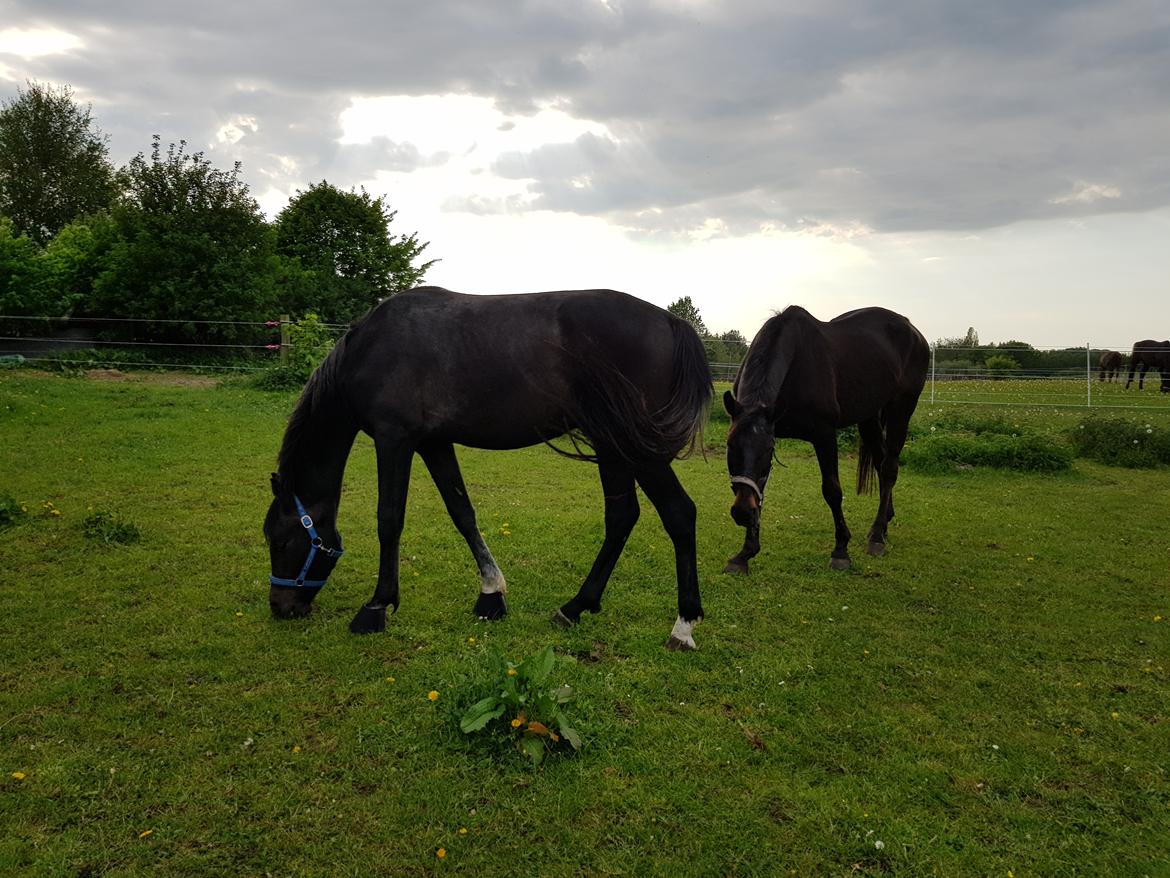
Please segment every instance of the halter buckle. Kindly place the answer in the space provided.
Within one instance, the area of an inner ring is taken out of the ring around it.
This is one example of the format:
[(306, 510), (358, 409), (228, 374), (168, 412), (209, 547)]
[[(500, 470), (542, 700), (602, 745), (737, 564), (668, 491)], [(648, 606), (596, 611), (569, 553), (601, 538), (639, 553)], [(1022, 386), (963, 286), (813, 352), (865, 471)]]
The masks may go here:
[(300, 522), (304, 528), (309, 529), (313, 527), (314, 523), (310, 515), (306, 513), (300, 517)]

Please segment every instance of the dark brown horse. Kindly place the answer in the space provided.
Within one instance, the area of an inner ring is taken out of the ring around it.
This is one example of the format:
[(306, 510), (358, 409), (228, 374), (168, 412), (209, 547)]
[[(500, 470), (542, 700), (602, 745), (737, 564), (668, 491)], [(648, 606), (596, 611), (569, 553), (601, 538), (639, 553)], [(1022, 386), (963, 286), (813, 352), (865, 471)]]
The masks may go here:
[(464, 295), (433, 287), (404, 292), (377, 306), (346, 334), (309, 380), (285, 432), (264, 529), (271, 555), (270, 607), (278, 617), (304, 616), (335, 565), (342, 544), (335, 525), (345, 464), (358, 430), (373, 437), (378, 463), (378, 526), (381, 554), (377, 587), (349, 625), (353, 633), (383, 631), (388, 607), (399, 607), (399, 545), (413, 456), (419, 453), (478, 566), (481, 585), (475, 613), (483, 618), (499, 619), (506, 613), (505, 580), (482, 537), (455, 456), (454, 443), (486, 449), (516, 449), (571, 435), (573, 455), (598, 463), (604, 498), (605, 537), (594, 564), (576, 595), (556, 612), (553, 620), (562, 625), (577, 624), (583, 611), (599, 612), (605, 586), (640, 512), (635, 487), (639, 484), (659, 514), (675, 549), (679, 614), (667, 646), (674, 649), (694, 648), (692, 629), (702, 615), (696, 565), (695, 506), (674, 475), (671, 460), (692, 447), (706, 418), (712, 390), (703, 346), (692, 327), (661, 309), (620, 292), (599, 290), (495, 296)]
[(837, 430), (856, 423), (860, 433), (858, 492), (869, 489), (876, 471), (880, 489), (879, 507), (868, 537), (868, 553), (878, 556), (884, 552), (888, 522), (894, 515), (892, 494), (909, 423), (925, 381), (930, 355), (927, 342), (907, 318), (882, 308), (866, 308), (848, 312), (825, 324), (801, 308), (793, 305), (765, 323), (753, 341), (731, 391), (724, 394), (724, 402), (732, 421), (728, 436), (727, 457), (735, 499), (730, 515), (747, 532), (742, 550), (728, 561), (724, 572), (748, 573), (748, 561), (759, 552), (759, 521), (776, 438), (798, 438), (813, 444), (822, 475), (822, 494), (833, 514), (836, 540), (829, 565), (835, 569), (849, 568), (848, 544), (851, 536), (842, 513), (842, 491), (838, 476)]
[(1119, 373), (1124, 364), (1125, 356), (1118, 352), (1109, 350), (1101, 353), (1099, 361), (1099, 381), (1103, 382), (1107, 381), (1111, 382), (1116, 381), (1119, 377)]
[(1132, 351), (1129, 370), (1125, 386), (1127, 390), (1133, 379), (1136, 369), (1138, 373), (1138, 386), (1139, 390), (1143, 389), (1145, 373), (1150, 369), (1156, 369), (1160, 372), (1161, 380), (1161, 392), (1170, 392), (1170, 341), (1143, 340), (1134, 343)]

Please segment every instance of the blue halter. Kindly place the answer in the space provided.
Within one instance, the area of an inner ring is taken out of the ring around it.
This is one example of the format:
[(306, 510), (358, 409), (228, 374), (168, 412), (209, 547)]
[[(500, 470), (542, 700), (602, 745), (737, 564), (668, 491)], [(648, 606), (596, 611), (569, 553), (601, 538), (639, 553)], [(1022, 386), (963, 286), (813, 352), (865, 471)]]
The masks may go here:
[[(317, 588), (323, 587), (328, 579), (314, 580), (305, 579), (318, 551), (332, 558), (339, 558), (343, 553), (343, 548), (339, 545), (336, 549), (325, 546), (316, 529), (312, 518), (307, 513), (298, 496), (294, 495), (295, 502), (301, 525), (306, 529), (311, 543), (308, 555), (296, 579), (282, 578), (270, 574), (270, 583), (275, 586)], [(340, 534), (338, 536), (340, 544)]]

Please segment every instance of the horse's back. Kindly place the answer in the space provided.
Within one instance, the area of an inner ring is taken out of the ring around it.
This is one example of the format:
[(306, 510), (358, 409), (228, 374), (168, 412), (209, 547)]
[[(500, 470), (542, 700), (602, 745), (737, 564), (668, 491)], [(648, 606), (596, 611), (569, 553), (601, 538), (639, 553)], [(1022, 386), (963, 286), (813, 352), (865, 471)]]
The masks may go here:
[(347, 358), (352, 404), (364, 408), (368, 420), (396, 429), (488, 449), (521, 447), (555, 437), (574, 424), (573, 413), (586, 365), (599, 364), (620, 374), (639, 387), (651, 404), (665, 405), (669, 398), (671, 317), (659, 307), (614, 290), (582, 290), (500, 295), (468, 295), (433, 286), (405, 291), (378, 305), (351, 333)]

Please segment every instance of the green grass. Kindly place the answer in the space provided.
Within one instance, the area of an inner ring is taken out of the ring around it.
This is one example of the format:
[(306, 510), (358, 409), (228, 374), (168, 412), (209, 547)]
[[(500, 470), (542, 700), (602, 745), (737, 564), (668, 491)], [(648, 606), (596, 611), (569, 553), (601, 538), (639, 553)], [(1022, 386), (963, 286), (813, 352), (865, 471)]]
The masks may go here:
[[(0, 874), (7, 875), (720, 875), (1170, 875), (1169, 559), (1170, 469), (1125, 470), (1077, 459), (1071, 472), (1049, 475), (975, 469), (932, 475), (904, 470), (886, 558), (862, 554), (875, 498), (847, 498), (856, 566), (844, 575), (827, 570), (832, 529), (808, 446), (783, 443), (764, 512), (763, 549), (746, 580), (719, 573), (742, 537), (726, 513), (731, 498), (720, 448), (676, 466), (698, 506), (700, 574), (707, 620), (696, 630), (699, 652), (678, 655), (661, 649), (676, 614), (672, 550), (648, 503), (606, 594), (604, 611), (568, 633), (549, 626), (549, 614), (575, 592), (600, 542), (603, 518), (595, 469), (538, 448), (515, 452), (459, 451), (481, 526), (510, 583), (508, 619), (491, 625), (471, 617), (479, 579), (422, 466), (416, 467), (403, 542), (403, 605), (382, 636), (351, 637), (345, 624), (372, 589), (377, 566), (373, 445), (360, 438), (347, 473), (340, 520), (347, 552), (309, 619), (277, 623), (267, 614), (267, 556), (260, 530), (275, 453), (294, 396), (244, 388), (101, 382), (0, 374), (0, 494), (28, 508), (0, 533), (5, 617), (0, 644)], [(575, 756), (553, 755), (534, 772), (517, 753), (460, 734), (457, 720), (490, 674), (489, 650), (517, 660), (554, 645), (585, 747)], [(95, 509), (137, 525), (141, 540), (128, 546), (94, 543), (83, 529)], [(1006, 412), (1060, 436), (1076, 421), (1049, 409)], [(922, 406), (914, 431), (923, 436), (949, 408)], [(714, 422), (708, 438), (717, 446), (726, 424)]]

